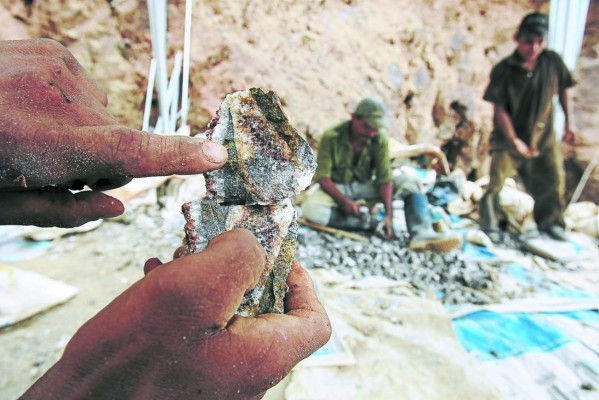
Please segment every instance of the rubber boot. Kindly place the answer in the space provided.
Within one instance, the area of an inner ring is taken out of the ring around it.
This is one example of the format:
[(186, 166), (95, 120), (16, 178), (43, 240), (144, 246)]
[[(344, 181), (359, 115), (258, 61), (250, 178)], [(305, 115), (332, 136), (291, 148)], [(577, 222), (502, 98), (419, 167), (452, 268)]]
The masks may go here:
[(460, 246), (462, 242), (462, 235), (450, 232), (444, 233), (438, 233), (433, 230), (430, 216), (428, 208), (428, 199), (424, 194), (418, 193), (413, 193), (408, 195), (404, 199), (404, 208), (406, 223), (410, 237), (409, 248), (413, 250), (430, 250), (446, 252), (456, 248)]

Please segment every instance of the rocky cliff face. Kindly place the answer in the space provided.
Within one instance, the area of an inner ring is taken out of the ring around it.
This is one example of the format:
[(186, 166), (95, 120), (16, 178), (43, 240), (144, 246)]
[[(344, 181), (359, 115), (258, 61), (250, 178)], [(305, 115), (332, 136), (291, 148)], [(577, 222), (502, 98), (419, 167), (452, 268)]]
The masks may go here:
[[(522, 15), (533, 9), (548, 10), (548, 1), (467, 0), (316, 0), (305, 1), (195, 0), (193, 17), (191, 67), (191, 108), (189, 117), (193, 132), (202, 132), (227, 92), (255, 87), (277, 92), (293, 125), (314, 142), (325, 128), (346, 118), (358, 101), (365, 96), (378, 96), (386, 102), (391, 112), (392, 136), (403, 142), (442, 144), (457, 135), (456, 144), (466, 143), (463, 149), (452, 149), (460, 155), (458, 163), (468, 171), (473, 168), (484, 172), (488, 137), (491, 127), (492, 107), (481, 100), (492, 65), (513, 50), (512, 36)], [(146, 0), (88, 0), (40, 1), (0, 0), (0, 39), (35, 37), (51, 37), (65, 44), (108, 91), (111, 111), (123, 122), (133, 127), (140, 127), (151, 52)], [(580, 129), (586, 144), (567, 153), (574, 172), (570, 183), (572, 187), (593, 152), (596, 99), (587, 99), (593, 94), (582, 91), (577, 99)], [(172, 55), (182, 48), (185, 1), (169, 1), (169, 49)], [(584, 195), (597, 201), (599, 189), (596, 178), (589, 187), (597, 187)], [(587, 40), (585, 55), (593, 58), (594, 42)], [(599, 2), (592, 0), (592, 10)]]

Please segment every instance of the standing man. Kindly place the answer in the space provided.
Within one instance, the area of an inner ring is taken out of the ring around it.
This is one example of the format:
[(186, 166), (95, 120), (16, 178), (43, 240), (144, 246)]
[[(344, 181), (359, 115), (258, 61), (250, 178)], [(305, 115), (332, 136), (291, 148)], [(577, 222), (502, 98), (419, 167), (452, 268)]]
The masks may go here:
[(404, 198), (406, 222), (411, 237), (410, 248), (417, 250), (431, 249), (435, 250), (448, 251), (461, 244), (461, 235), (451, 233), (443, 234), (433, 231), (428, 208), (428, 201), (416, 179), (408, 176), (393, 177), (391, 170), (389, 142), (384, 128), (386, 124), (386, 107), (381, 101), (371, 98), (364, 98), (357, 106), (350, 119), (330, 129), (323, 134), (318, 151), (317, 161), (318, 165), (313, 181), (320, 183), (320, 189), (310, 195), (303, 203), (302, 210), (304, 217), (312, 222), (339, 228), (374, 230), (380, 222), (365, 207), (365, 202), (373, 200), (380, 201), (384, 204), (385, 212), (381, 228), (387, 240), (394, 235), (392, 201), (395, 196)]
[(494, 128), (491, 138), (491, 162), (490, 183), (481, 201), (480, 218), (481, 227), (487, 231), (499, 230), (498, 211), (498, 195), (502, 188), (505, 180), (516, 169), (523, 181), (524, 185), (535, 201), (534, 216), (539, 230), (558, 240), (567, 240), (563, 212), (564, 175), (562, 158), (553, 127), (553, 96), (557, 94), (565, 115), (565, 132), (562, 140), (572, 144), (574, 140), (574, 127), (569, 101), (568, 90), (575, 82), (560, 56), (555, 52), (545, 48), (548, 29), (548, 17), (544, 14), (536, 12), (525, 16), (514, 38), (517, 44), (516, 50), (493, 68), (489, 84), (483, 98), (494, 104)]

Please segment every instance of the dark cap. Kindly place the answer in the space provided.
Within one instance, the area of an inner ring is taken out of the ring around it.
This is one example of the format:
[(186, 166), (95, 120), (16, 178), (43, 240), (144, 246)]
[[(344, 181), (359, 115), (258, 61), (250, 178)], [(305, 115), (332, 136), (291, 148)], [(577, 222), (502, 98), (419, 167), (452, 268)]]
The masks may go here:
[(386, 114), (386, 108), (384, 104), (380, 101), (376, 99), (372, 98), (366, 98), (361, 100), (354, 111), (354, 115), (366, 121), (368, 125), (374, 128), (379, 129), (387, 125)]
[(522, 21), (518, 30), (517, 36), (524, 34), (534, 34), (542, 36), (546, 36), (549, 28), (548, 17), (547, 15), (539, 12), (535, 12), (529, 14), (524, 17)]

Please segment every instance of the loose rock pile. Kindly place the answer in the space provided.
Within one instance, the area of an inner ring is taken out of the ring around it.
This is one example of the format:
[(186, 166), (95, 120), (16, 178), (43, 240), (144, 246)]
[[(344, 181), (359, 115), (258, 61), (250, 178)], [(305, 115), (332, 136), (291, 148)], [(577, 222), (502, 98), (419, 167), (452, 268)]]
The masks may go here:
[(464, 260), (459, 250), (446, 253), (426, 252), (414, 252), (408, 249), (408, 238), (407, 233), (393, 240), (384, 240), (372, 235), (369, 243), (357, 241), (336, 235), (320, 232), (306, 228), (301, 228), (299, 236), (299, 247), (296, 253), (296, 257), (304, 267), (333, 269), (345, 275), (350, 275), (355, 279), (371, 276), (383, 276), (393, 279), (409, 282), (417, 293), (424, 295), (432, 294), (447, 304), (486, 304), (496, 302), (500, 296), (497, 275), (493, 268), (483, 263), (477, 263)]

